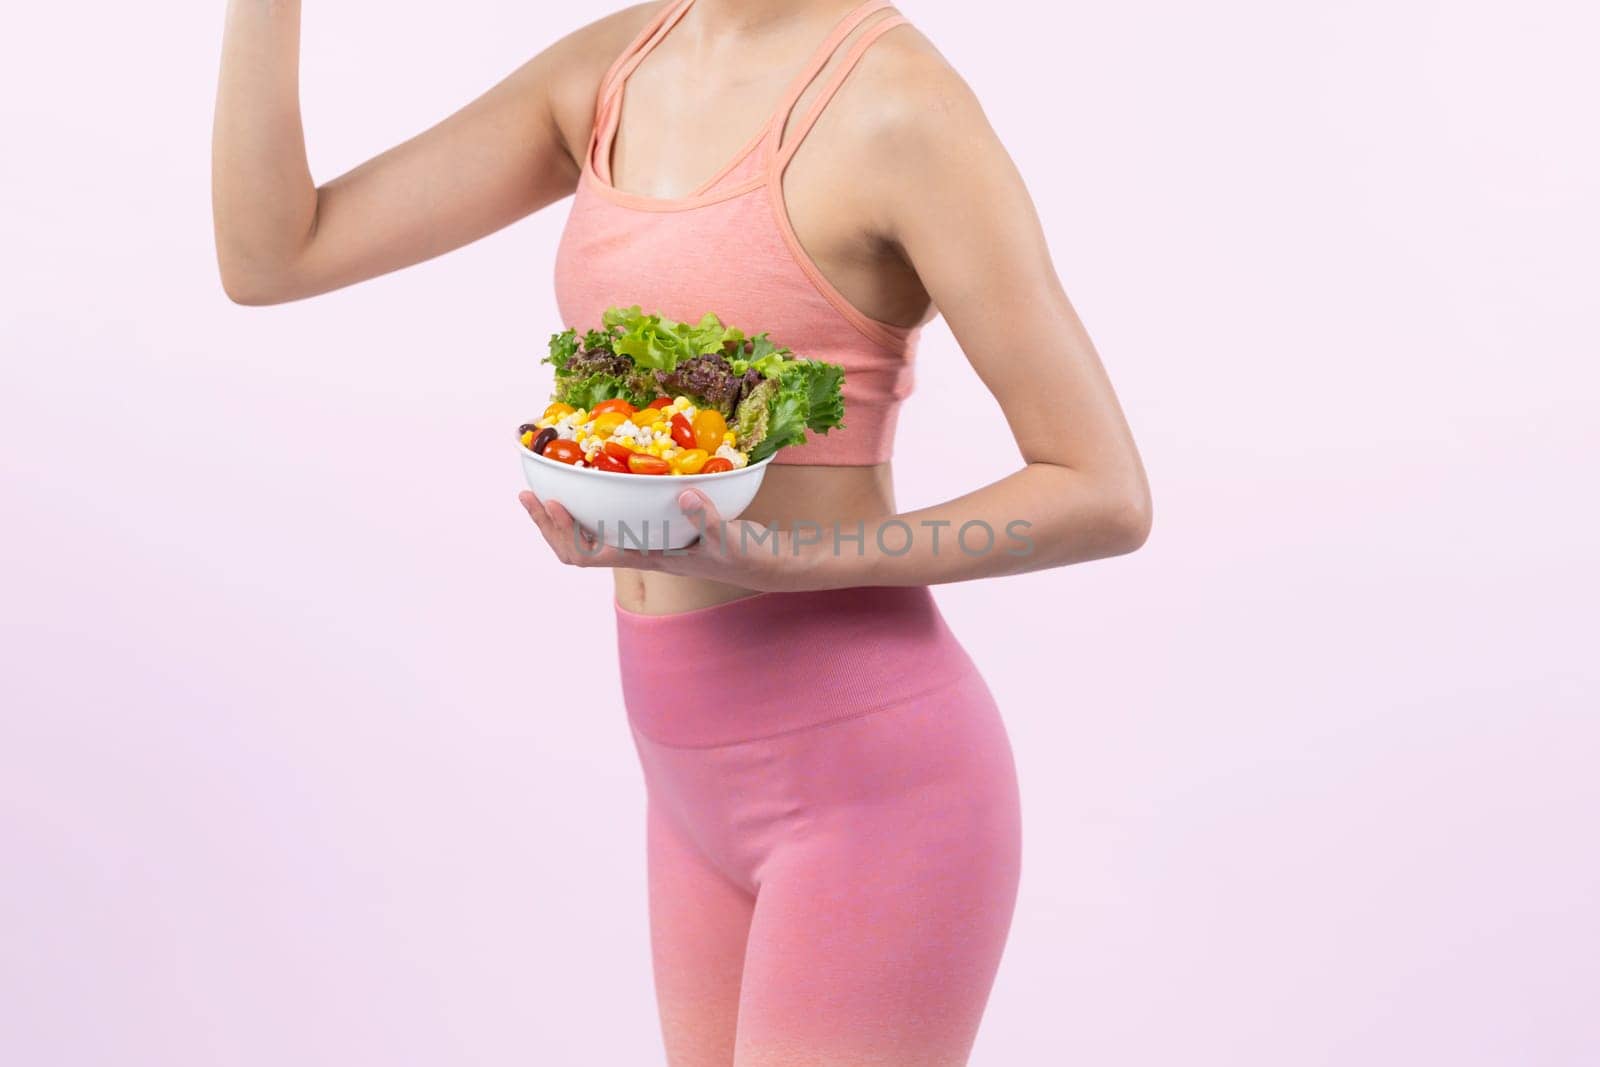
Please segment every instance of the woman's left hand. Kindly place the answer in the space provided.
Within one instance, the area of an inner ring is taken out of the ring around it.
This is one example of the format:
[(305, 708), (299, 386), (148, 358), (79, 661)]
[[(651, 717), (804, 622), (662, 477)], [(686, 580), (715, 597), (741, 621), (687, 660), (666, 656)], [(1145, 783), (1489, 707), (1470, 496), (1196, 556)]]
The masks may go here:
[(518, 498), (560, 560), (579, 567), (633, 568), (715, 580), (759, 591), (789, 591), (818, 588), (820, 554), (807, 549), (820, 546), (812, 541), (797, 543), (793, 533), (742, 520), (724, 520), (708, 497), (697, 489), (687, 488), (677, 498), (687, 520), (701, 532), (687, 548), (666, 550), (627, 549), (604, 544), (577, 524), (570, 512), (556, 500), (542, 501), (531, 491), (523, 490)]

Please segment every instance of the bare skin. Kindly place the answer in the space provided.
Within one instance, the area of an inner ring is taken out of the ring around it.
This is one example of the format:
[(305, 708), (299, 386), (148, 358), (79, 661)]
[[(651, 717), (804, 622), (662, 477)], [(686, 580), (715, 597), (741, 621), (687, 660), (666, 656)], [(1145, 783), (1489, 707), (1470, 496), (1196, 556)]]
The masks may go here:
[[(798, 150), (783, 187), (796, 234), (829, 280), (866, 315), (903, 326), (923, 322), (937, 309), (1007, 419), (1024, 463), (1016, 472), (937, 506), (897, 514), (890, 467), (773, 466), (748, 512), (725, 525), (697, 492), (683, 501), (707, 532), (688, 552), (671, 555), (595, 547), (575, 531), (566, 509), (524, 491), (519, 498), (559, 559), (572, 565), (612, 567), (620, 605), (647, 614), (688, 610), (761, 591), (868, 585), (927, 585), (1057, 566), (1130, 552), (1144, 543), (1151, 523), (1150, 493), (1138, 452), (1099, 356), (1058, 280), (1028, 191), (967, 85), (914, 26), (899, 26), (871, 48)], [(591, 129), (594, 96), (606, 68), (657, 9), (654, 2), (619, 11), (556, 42), (444, 121), (318, 187), (307, 167), (298, 104), (299, 3), (294, 0), (232, 0), (228, 8), (213, 150), (214, 217), (220, 272), (227, 295), (243, 305), (299, 300), (396, 270), (468, 244), (574, 192)], [(699, 0), (630, 78), (613, 159), (614, 183), (625, 191), (669, 199), (689, 192), (746, 143), (830, 25), (857, 0)], [(952, 552), (955, 529), (976, 519), (1003, 535), (1012, 522), (1025, 521), (1029, 554)], [(863, 550), (793, 530), (796, 520), (853, 525), (867, 524)], [(873, 535), (876, 524), (897, 518), (918, 532), (903, 555), (880, 550)], [(777, 551), (739, 551), (741, 523), (783, 527)], [(943, 523), (937, 548), (924, 524)]]

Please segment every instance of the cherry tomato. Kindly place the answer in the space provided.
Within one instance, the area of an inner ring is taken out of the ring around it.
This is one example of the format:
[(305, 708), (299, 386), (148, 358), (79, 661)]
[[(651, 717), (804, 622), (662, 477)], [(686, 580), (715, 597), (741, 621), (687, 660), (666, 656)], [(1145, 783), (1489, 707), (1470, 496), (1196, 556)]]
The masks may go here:
[(635, 451), (622, 442), (609, 438), (602, 446), (602, 451), (626, 463), (627, 458)]
[(593, 419), (592, 432), (603, 437), (608, 437), (623, 423), (629, 421), (628, 416), (620, 412), (612, 410), (600, 414)]
[(705, 449), (695, 448), (680, 451), (669, 461), (674, 471), (684, 474), (693, 474), (700, 473), (708, 459), (708, 454)]
[(656, 407), (647, 407), (637, 411), (629, 417), (632, 423), (639, 426), (651, 425), (664, 417), (663, 409)]
[(542, 454), (547, 458), (560, 462), (575, 465), (583, 458), (583, 449), (576, 441), (565, 439), (558, 439), (550, 442), (546, 445)]
[(699, 473), (706, 474), (726, 472), (734, 469), (732, 462), (726, 458), (721, 456), (709, 459), (700, 469)]
[(599, 470), (617, 473), (629, 473), (628, 463), (607, 451), (603, 449), (594, 454), (592, 465)]
[(723, 437), (727, 430), (726, 420), (718, 410), (708, 408), (700, 410), (694, 418), (692, 430), (695, 445), (713, 453), (723, 442)]
[(651, 401), (648, 407), (652, 409), (658, 409), (670, 406), (673, 402), (672, 397), (662, 396)]
[(540, 420), (557, 419), (576, 410), (575, 408), (570, 405), (559, 402), (553, 402), (547, 407)]
[(662, 458), (643, 453), (633, 453), (628, 457), (627, 464), (630, 471), (635, 474), (652, 475), (663, 475), (668, 473), (670, 469), (668, 462)]
[(603, 400), (592, 408), (590, 414), (596, 416), (609, 412), (618, 412), (625, 416), (630, 416), (637, 410), (631, 403), (624, 399), (618, 398)]
[(671, 437), (674, 443), (680, 447), (686, 449), (698, 447), (694, 430), (689, 420), (681, 412), (673, 415), (670, 420), (671, 428)]

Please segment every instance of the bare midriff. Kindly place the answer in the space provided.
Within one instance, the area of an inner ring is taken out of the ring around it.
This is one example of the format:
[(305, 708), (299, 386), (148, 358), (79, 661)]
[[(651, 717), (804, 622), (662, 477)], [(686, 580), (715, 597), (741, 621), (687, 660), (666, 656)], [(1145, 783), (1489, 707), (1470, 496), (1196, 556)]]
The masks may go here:
[[(836, 521), (845, 532), (852, 532), (858, 522), (865, 522), (895, 511), (890, 462), (864, 466), (810, 466), (795, 464), (770, 465), (757, 496), (739, 518), (780, 530), (792, 530), (797, 522), (819, 523), (827, 533)], [(706, 579), (621, 567), (614, 572), (616, 601), (626, 610), (648, 614), (670, 614), (710, 606), (749, 595), (755, 591), (740, 586)], [(752, 550), (770, 551), (769, 546), (753, 544)]]

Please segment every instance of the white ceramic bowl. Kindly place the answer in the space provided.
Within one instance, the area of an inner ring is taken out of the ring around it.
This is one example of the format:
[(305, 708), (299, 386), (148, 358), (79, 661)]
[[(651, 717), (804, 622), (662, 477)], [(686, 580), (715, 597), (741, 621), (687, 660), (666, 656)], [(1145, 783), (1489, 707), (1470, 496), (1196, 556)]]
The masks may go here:
[(557, 500), (571, 513), (582, 528), (609, 544), (627, 548), (683, 548), (700, 533), (678, 504), (677, 496), (691, 486), (704, 492), (724, 519), (736, 518), (754, 499), (773, 456), (729, 471), (695, 475), (646, 475), (612, 472), (569, 465), (534, 453), (518, 444), (527, 485), (541, 501)]

